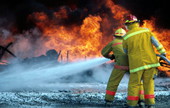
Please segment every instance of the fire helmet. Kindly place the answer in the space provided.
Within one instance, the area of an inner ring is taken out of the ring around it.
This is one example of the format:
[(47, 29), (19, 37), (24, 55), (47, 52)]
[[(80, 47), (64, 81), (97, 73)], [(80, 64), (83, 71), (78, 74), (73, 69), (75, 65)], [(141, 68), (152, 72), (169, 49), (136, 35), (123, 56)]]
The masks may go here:
[(120, 28), (116, 30), (114, 36), (123, 36), (127, 33), (126, 32), (124, 29)]
[(130, 24), (137, 22), (139, 22), (141, 21), (137, 19), (137, 17), (131, 14), (129, 15), (125, 18), (125, 25)]

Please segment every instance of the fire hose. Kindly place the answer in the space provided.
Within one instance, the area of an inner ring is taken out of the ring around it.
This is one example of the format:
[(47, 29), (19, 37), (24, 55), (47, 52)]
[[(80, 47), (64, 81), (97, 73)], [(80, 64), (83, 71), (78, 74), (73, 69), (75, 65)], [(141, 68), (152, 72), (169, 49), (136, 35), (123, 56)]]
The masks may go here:
[[(162, 67), (163, 66), (164, 67), (170, 68), (170, 60), (163, 55), (156, 54), (156, 56), (160, 57), (161, 59), (164, 60), (165, 62), (161, 62), (161, 60), (159, 60), (160, 63)], [(165, 63), (166, 62), (166, 63)]]
[(165, 56), (157, 54), (155, 55), (158, 56), (168, 63), (169, 66), (170, 64), (170, 60), (168, 60)]

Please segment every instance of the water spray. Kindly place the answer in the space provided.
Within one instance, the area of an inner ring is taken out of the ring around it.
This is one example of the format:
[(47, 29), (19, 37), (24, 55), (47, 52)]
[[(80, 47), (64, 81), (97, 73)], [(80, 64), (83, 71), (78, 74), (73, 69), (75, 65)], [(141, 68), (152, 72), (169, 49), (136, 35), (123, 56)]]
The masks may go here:
[[(100, 65), (108, 61), (109, 61), (109, 59), (103, 58), (94, 58), (96, 59), (91, 59), (89, 60), (72, 63), (63, 65), (52, 66), (50, 67), (43, 66), (36, 68), (29, 69), (29, 67), (30, 66), (26, 66), (26, 68), (21, 65), (16, 65), (5, 71), (1, 73), (0, 74), (1, 77), (0, 82), (0, 87), (2, 91), (7, 90), (13, 90), (17, 89), (18, 90), (28, 88), (33, 88), (44, 84), (48, 84), (50, 82), (57, 82), (57, 79), (67, 76), (77, 74)], [(26, 69), (27, 67), (28, 69)]]

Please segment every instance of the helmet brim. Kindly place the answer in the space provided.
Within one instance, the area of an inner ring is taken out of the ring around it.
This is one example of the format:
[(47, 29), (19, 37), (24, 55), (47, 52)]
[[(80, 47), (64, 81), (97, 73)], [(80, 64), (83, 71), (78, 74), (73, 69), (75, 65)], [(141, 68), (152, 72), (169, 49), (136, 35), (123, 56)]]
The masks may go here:
[(123, 35), (112, 35), (115, 37), (121, 37), (125, 35)]
[(123, 24), (125, 25), (129, 25), (135, 23), (140, 23), (140, 20), (139, 20), (132, 22), (127, 22)]

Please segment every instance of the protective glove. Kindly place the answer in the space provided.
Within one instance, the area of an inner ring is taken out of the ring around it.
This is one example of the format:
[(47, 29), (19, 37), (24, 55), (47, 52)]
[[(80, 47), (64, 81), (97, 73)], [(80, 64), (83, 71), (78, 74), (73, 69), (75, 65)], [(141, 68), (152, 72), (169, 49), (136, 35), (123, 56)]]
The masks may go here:
[(103, 56), (105, 57), (112, 60), (116, 58), (115, 57), (112, 53), (112, 55)]
[(110, 58), (111, 60), (115, 59), (115, 57), (113, 53), (111, 56), (110, 54)]
[[(162, 54), (165, 58), (166, 57), (166, 53), (162, 53), (161, 56)], [(159, 61), (163, 60), (164, 59), (160, 58)]]

